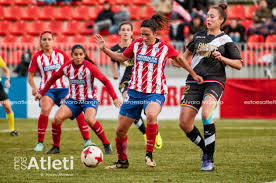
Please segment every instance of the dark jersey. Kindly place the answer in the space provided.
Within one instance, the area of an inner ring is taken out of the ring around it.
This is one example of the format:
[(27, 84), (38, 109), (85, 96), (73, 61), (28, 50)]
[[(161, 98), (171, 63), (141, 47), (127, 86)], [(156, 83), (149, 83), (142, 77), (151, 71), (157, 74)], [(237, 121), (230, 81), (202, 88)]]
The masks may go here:
[[(207, 31), (203, 31), (195, 34), (193, 40), (187, 45), (187, 49), (193, 53), (193, 56), (191, 66), (198, 75), (202, 76), (205, 81), (218, 81), (224, 84), (226, 80), (226, 76), (225, 69), (226, 64), (214, 58), (211, 54), (215, 51), (219, 51), (221, 54), (223, 56), (230, 59), (242, 59), (240, 52), (238, 48), (227, 34), (223, 33), (216, 36), (207, 34)], [(192, 81), (193, 79), (189, 73), (186, 81)]]
[[(119, 72), (119, 85), (121, 85), (123, 83), (127, 82), (131, 80), (131, 73), (133, 65), (133, 59), (130, 59), (122, 63), (117, 62), (119, 61), (112, 60), (112, 62), (116, 62), (118, 64)], [(117, 44), (111, 48), (111, 50), (118, 53), (122, 53), (127, 47), (123, 47), (123, 48), (118, 44)]]

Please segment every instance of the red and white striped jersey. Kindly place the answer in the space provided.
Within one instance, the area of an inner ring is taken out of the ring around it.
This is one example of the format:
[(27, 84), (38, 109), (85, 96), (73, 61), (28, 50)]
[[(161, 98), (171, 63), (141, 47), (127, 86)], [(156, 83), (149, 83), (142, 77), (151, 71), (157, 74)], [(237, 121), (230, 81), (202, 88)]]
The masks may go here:
[(131, 80), (129, 84), (129, 88), (137, 91), (145, 93), (166, 94), (167, 90), (166, 79), (164, 74), (164, 70), (166, 63), (167, 58), (173, 58), (180, 54), (176, 51), (172, 45), (164, 41), (160, 40), (151, 46), (147, 46), (144, 42), (142, 38), (140, 38), (131, 43), (131, 45), (123, 52), (124, 56), (129, 58), (134, 57), (134, 64), (131, 75)]
[[(69, 62), (69, 58), (68, 57), (63, 51), (56, 49), (54, 49), (51, 56), (48, 56), (44, 54), (43, 50), (40, 51), (35, 54), (32, 59), (28, 70), (30, 72), (36, 73), (37, 68), (41, 76), (41, 80), (39, 89), (41, 89), (45, 87), (46, 82), (50, 79), (54, 72), (58, 70), (63, 64)], [(66, 84), (65, 79), (66, 78), (62, 77), (53, 84), (51, 88), (66, 88), (68, 87)]]
[(64, 75), (69, 79), (69, 96), (66, 97), (69, 98), (73, 98), (74, 100), (78, 100), (97, 99), (97, 98), (93, 84), (94, 82), (94, 78), (96, 78), (100, 80), (106, 87), (113, 100), (118, 98), (113, 87), (111, 83), (94, 64), (86, 60), (80, 65), (74, 65), (73, 61), (67, 63), (62, 66), (58, 71), (54, 73), (50, 80), (46, 83), (45, 87), (40, 91), (40, 94), (43, 95), (47, 92), (50, 87), (56, 80)]

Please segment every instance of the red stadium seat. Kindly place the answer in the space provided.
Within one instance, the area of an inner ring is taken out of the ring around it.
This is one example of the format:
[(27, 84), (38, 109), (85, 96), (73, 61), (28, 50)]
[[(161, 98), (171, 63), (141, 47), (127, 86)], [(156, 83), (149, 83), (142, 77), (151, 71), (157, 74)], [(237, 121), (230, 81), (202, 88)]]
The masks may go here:
[(243, 20), (239, 22), (239, 23), (245, 27), (245, 33), (246, 35), (249, 28), (253, 23), (253, 21), (251, 20)]
[(241, 54), (243, 60), (243, 64), (252, 65), (252, 64), (256, 64), (256, 55), (254, 50), (248, 50), (246, 54), (245, 51), (242, 51)]
[(86, 37), (82, 35), (75, 35), (74, 37), (73, 35), (72, 42), (74, 43), (78, 43), (82, 44), (86, 43)]
[(228, 15), (230, 19), (244, 19), (246, 17), (245, 14), (245, 9), (244, 5), (238, 4), (237, 5), (233, 5)]
[(123, 4), (127, 5), (132, 4), (132, 1), (122, 0), (116, 0), (116, 4), (120, 5)]
[(259, 6), (254, 5), (250, 5), (248, 9), (248, 11), (246, 15), (246, 18), (250, 20), (252, 20), (253, 15), (255, 12), (259, 7)]
[(91, 20), (94, 16), (94, 20), (96, 16), (94, 15), (92, 14), (94, 14), (93, 11), (92, 12), (89, 6), (81, 5), (83, 6), (77, 6), (75, 10), (75, 12), (73, 16), (73, 19), (80, 20)]
[(187, 38), (189, 33), (189, 26), (185, 25), (187, 26), (184, 26), (184, 37)]
[(41, 15), (40, 15), (39, 19), (44, 20), (51, 20), (55, 19), (57, 12), (56, 7), (54, 6), (44, 6), (41, 11)]
[(142, 22), (140, 19), (140, 21), (136, 21), (133, 26), (134, 32), (133, 30), (134, 34), (138, 35), (142, 34), (141, 33), (140, 27)]
[(69, 37), (64, 35), (59, 35), (54, 38), (56, 44), (57, 43), (68, 43), (69, 41)]
[(96, 5), (97, 3), (97, 1), (95, 0), (82, 0), (82, 4), (86, 5), (90, 5), (88, 6), (92, 5)]
[(273, 35), (269, 35), (266, 37), (265, 44), (265, 48), (269, 48), (269, 49), (273, 48), (276, 49), (276, 35), (275, 34)]
[(3, 20), (4, 18), (5, 13), (5, 9), (4, 6), (0, 6), (0, 20)]
[(15, 35), (22, 35), (27, 33), (28, 31), (29, 25), (28, 27), (28, 22), (23, 20), (19, 20), (21, 21), (17, 21), (13, 24), (11, 33)]
[(48, 26), (48, 30), (49, 30), (55, 34), (58, 34), (63, 32), (63, 22), (61, 21), (53, 21), (49, 22)]
[(81, 24), (80, 22), (76, 20), (72, 20), (72, 21), (67, 22), (65, 29), (63, 33), (66, 35), (72, 35), (79, 34), (81, 30)]
[(142, 14), (142, 18), (141, 16), (142, 19), (151, 18), (152, 15), (155, 14), (155, 11), (153, 7), (151, 6), (146, 6), (144, 9), (143, 13)]
[(20, 5), (28, 5), (33, 3), (33, 0), (15, 0), (15, 4)]
[(137, 19), (135, 20), (140, 19), (140, 16), (141, 12), (142, 12), (140, 7), (138, 6), (128, 6), (128, 9), (130, 14), (130, 18), (133, 19)]
[(21, 37), (21, 42), (24, 43), (29, 43), (33, 44), (35, 41), (35, 40), (34, 36), (29, 35), (25, 35)]
[(151, 0), (133, 0), (133, 3), (136, 5), (149, 5), (151, 2)]
[(40, 33), (41, 33), (46, 30), (47, 30), (46, 25), (44, 21), (36, 20), (38, 21), (35, 21), (31, 22), (30, 28), (28, 33), (32, 35), (40, 35)]
[(11, 21), (5, 20), (4, 21), (0, 21), (0, 35), (10, 34), (8, 33), (10, 33), (12, 28), (12, 24)]
[(107, 44), (112, 44), (113, 45), (120, 42), (121, 40), (120, 36), (118, 35), (107, 35), (105, 40)]
[(160, 40), (166, 41), (166, 42), (170, 43), (170, 39), (169, 35), (162, 35), (161, 37), (160, 35)]
[(95, 6), (92, 11), (93, 12), (92, 16), (93, 14), (92, 19), (93, 20), (95, 20), (100, 12), (103, 10), (103, 6)]
[[(85, 22), (81, 25), (80, 34), (85, 35), (89, 35), (93, 34), (93, 27), (94, 21), (87, 21)], [(87, 26), (91, 26), (91, 29), (90, 27), (88, 28)]]
[(0, 5), (5, 5), (9, 6), (15, 4), (15, 0), (0, 0)]
[(68, 20), (72, 19), (74, 13), (73, 13), (74, 11), (72, 6), (59, 6), (61, 7), (57, 10), (56, 19), (59, 20)]
[(4, 46), (9, 48), (14, 46), (10, 45), (13, 44), (17, 42), (17, 36), (11, 35), (6, 35), (3, 39), (1, 46), (3, 49)]
[(264, 37), (262, 35), (258, 35), (257, 34), (253, 35), (250, 35), (248, 38), (248, 42), (247, 40), (248, 44), (248, 48), (251, 49), (255, 49), (260, 48), (262, 47), (261, 43), (264, 43)]
[(32, 5), (31, 6), (27, 6), (24, 11), (24, 13), (22, 19), (27, 20), (31, 20), (38, 19), (40, 16), (40, 8), (38, 6)]
[(4, 19), (13, 20), (17, 20), (21, 19), (22, 15), (23, 15), (22, 8), (21, 6), (9, 6), (6, 12), (4, 17), (6, 18)]
[(120, 11), (120, 5), (114, 5), (112, 6), (112, 10), (115, 14), (116, 13)]

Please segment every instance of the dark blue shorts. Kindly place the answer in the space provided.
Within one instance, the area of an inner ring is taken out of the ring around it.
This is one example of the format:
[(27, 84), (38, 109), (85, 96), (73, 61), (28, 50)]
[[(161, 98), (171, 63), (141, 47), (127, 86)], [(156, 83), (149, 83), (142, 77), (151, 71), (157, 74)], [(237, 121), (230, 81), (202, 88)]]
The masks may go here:
[(130, 117), (128, 118), (138, 119), (141, 117), (141, 113), (143, 109), (145, 110), (148, 104), (152, 103), (150, 102), (155, 102), (159, 104), (160, 104), (161, 108), (165, 100), (165, 96), (161, 94), (157, 94), (145, 93), (140, 92), (130, 89), (128, 89), (127, 93), (128, 95), (120, 109), (120, 110), (119, 114), (125, 116)]
[(81, 112), (85, 112), (87, 108), (91, 107), (95, 109), (97, 112), (98, 104), (99, 102), (95, 99), (82, 100), (78, 101), (71, 98), (67, 98), (63, 103), (65, 105), (70, 109), (72, 113), (72, 117), (71, 118), (72, 120), (79, 116)]
[(56, 88), (54, 89), (49, 89), (44, 96), (48, 96), (49, 97), (53, 100), (56, 105), (60, 106), (61, 104), (62, 99), (64, 99), (67, 95), (69, 91), (69, 89), (67, 88)]

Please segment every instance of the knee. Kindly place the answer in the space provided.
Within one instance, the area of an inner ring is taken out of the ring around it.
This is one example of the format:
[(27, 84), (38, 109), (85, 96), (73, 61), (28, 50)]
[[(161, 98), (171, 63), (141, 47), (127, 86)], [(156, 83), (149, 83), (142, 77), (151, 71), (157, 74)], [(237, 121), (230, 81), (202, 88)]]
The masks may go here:
[(122, 139), (120, 138), (124, 138), (127, 132), (127, 131), (121, 128), (117, 128), (116, 131), (116, 137)]
[(44, 115), (48, 116), (49, 115), (51, 111), (51, 107), (48, 105), (46, 105), (41, 108), (41, 113)]
[(56, 114), (54, 118), (54, 121), (53, 122), (57, 125), (62, 123), (63, 121), (63, 119), (61, 115), (57, 114)]
[(193, 123), (191, 123), (186, 119), (180, 119), (179, 126), (185, 133), (190, 133), (188, 132), (192, 131), (193, 127)]
[(85, 117), (85, 122), (91, 126), (94, 126), (95, 122), (96, 124), (96, 119), (91, 117)]
[(205, 112), (202, 112), (202, 121), (204, 125), (207, 125), (212, 123), (213, 119), (213, 115)]
[(147, 123), (152, 124), (156, 123), (156, 120), (157, 116), (153, 113), (147, 113), (146, 115), (147, 119)]
[(12, 113), (13, 112), (11, 108), (11, 106), (4, 106), (4, 109), (7, 114)]

